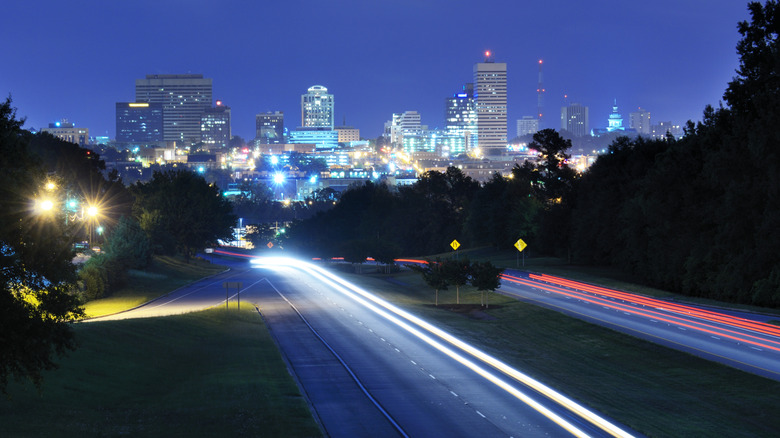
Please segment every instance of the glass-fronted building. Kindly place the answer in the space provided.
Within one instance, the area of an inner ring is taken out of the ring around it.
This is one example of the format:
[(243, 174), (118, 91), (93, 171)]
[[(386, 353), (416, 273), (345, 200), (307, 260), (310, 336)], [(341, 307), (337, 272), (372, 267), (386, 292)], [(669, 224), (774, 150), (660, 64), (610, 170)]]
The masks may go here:
[(276, 111), (274, 112), (270, 112), (260, 113), (256, 115), (256, 140), (257, 144), (281, 144), (285, 143), (284, 132), (284, 114), (280, 111)]
[(163, 107), (161, 103), (138, 102), (116, 102), (116, 141), (122, 143), (134, 143), (145, 144), (163, 141), (164, 137), (163, 114)]
[(210, 108), (212, 104), (212, 79), (204, 77), (200, 74), (182, 74), (178, 75), (146, 75), (146, 79), (136, 79), (135, 102), (160, 103), (163, 108), (163, 136), (165, 141), (175, 141), (182, 144), (193, 144), (201, 141), (201, 118), (206, 109)]
[(214, 147), (223, 148), (227, 146), (232, 136), (231, 129), (231, 109), (218, 100), (215, 107), (206, 109), (201, 119), (201, 140), (205, 145)]

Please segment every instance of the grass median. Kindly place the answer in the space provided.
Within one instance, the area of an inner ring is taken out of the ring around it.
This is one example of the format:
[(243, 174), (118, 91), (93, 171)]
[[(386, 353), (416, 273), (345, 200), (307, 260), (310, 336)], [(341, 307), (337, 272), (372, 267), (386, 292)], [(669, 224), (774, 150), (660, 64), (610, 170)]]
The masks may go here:
[(187, 437), (194, 436), (265, 436), (274, 437), (319, 436), (320, 432), (259, 315), (253, 310), (219, 309), (168, 317), (78, 324), (74, 327), (80, 347), (61, 361), (59, 370), (47, 372), (40, 394), (31, 385), (14, 383), (10, 387), (10, 398), (0, 401), (0, 436), (48, 437), (127, 436)]
[(439, 292), (439, 306), (433, 306), (434, 292), (424, 284), (417, 273), (402, 272), (390, 275), (370, 274), (348, 276), (354, 281), (423, 318), (440, 324), (453, 334), (604, 414), (651, 437), (708, 437), (717, 436), (740, 437), (775, 436), (780, 428), (780, 418), (776, 414), (780, 399), (780, 383), (651, 343), (545, 309), (496, 294), (490, 293), (490, 309), (479, 309), (480, 294), (471, 288), (460, 288), (461, 306), (455, 306), (455, 289)]
[(186, 261), (181, 257), (155, 256), (148, 268), (144, 271), (130, 270), (128, 274), (128, 281), (126, 286), (107, 297), (86, 303), (84, 307), (86, 315), (91, 318), (115, 313), (130, 309), (166, 294), (193, 281), (200, 279), (206, 276), (216, 274), (225, 270), (224, 266), (214, 265), (204, 260), (194, 258)]

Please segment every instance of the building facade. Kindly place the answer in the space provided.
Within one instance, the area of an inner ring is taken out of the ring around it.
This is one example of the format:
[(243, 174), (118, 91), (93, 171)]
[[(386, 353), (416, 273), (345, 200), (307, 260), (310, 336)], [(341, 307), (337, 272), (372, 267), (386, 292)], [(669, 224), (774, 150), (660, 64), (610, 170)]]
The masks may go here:
[(475, 147), (477, 132), (477, 117), (474, 96), (474, 90), (473, 83), (468, 83), (463, 86), (462, 91), (445, 100), (445, 130), (448, 136), (464, 138), (462, 142), (456, 142), (455, 148), (449, 151), (449, 155), (457, 155), (466, 152)]
[(281, 111), (276, 111), (274, 112), (270, 112), (260, 113), (256, 115), (256, 142), (259, 144), (284, 144), (286, 140), (284, 134), (284, 113)]
[(89, 128), (77, 128), (74, 123), (70, 123), (67, 119), (63, 119), (60, 121), (49, 124), (48, 128), (41, 129), (42, 132), (46, 132), (64, 141), (77, 144), (83, 148), (89, 144)]
[(520, 137), (531, 134), (534, 134), (539, 131), (539, 119), (532, 116), (523, 116), (523, 118), (517, 120), (517, 137)]
[(629, 127), (635, 130), (638, 134), (645, 135), (651, 135), (651, 115), (649, 111), (644, 110), (640, 108), (637, 112), (631, 112), (629, 115)]
[(393, 146), (399, 148), (403, 147), (403, 142), (404, 136), (421, 134), (424, 129), (422, 124), (421, 126), (421, 115), (416, 111), (406, 111), (402, 113), (393, 113), (390, 125), (390, 141)]
[(183, 74), (179, 75), (146, 75), (146, 79), (137, 79), (135, 101), (161, 104), (163, 108), (163, 136), (165, 141), (174, 141), (181, 145), (195, 144), (201, 140), (201, 118), (206, 109), (210, 108), (212, 103), (212, 79), (206, 78), (199, 74)]
[(351, 126), (339, 126), (334, 128), (338, 135), (338, 143), (348, 143), (360, 141), (360, 130)]
[(485, 155), (495, 155), (500, 154), (507, 148), (507, 68), (506, 63), (495, 63), (489, 51), (486, 55), (485, 62), (475, 64), (473, 69), (474, 81), (474, 95), (477, 123), (477, 145)]
[(289, 132), (289, 144), (315, 144), (317, 149), (332, 149), (338, 147), (338, 132), (332, 129), (324, 127), (300, 127)]
[(307, 93), (301, 96), (302, 127), (307, 128), (326, 128), (333, 129), (334, 125), (334, 95), (328, 94), (328, 90), (325, 86), (315, 85), (308, 89)]
[(122, 143), (131, 143), (146, 144), (164, 141), (163, 109), (162, 104), (158, 103), (140, 102), (117, 102), (115, 110), (116, 118), (116, 141)]
[(231, 111), (229, 106), (224, 105), (221, 101), (217, 101), (215, 107), (211, 108), (207, 108), (201, 118), (201, 141), (208, 147), (224, 148), (227, 147), (232, 137), (231, 122)]
[(589, 127), (589, 114), (588, 107), (577, 103), (573, 103), (561, 108), (561, 129), (568, 131), (573, 135), (582, 137), (590, 134)]

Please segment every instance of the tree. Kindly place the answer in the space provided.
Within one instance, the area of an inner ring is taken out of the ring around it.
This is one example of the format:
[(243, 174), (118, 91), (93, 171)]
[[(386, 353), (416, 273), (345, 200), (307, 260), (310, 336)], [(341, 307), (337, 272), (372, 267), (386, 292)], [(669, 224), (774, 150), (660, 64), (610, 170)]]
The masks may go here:
[(71, 292), (75, 286), (75, 270), (71, 262), (72, 235), (65, 226), (64, 215), (53, 209), (46, 212), (33, 210), (34, 196), (42, 193), (47, 174), (27, 149), (29, 137), (21, 128), (25, 120), (17, 120), (10, 96), (0, 106), (0, 212), (0, 317), (0, 391), (5, 393), (9, 379), (28, 379), (40, 387), (43, 371), (56, 368), (55, 357), (75, 348), (74, 335), (67, 322), (84, 316), (77, 297)]
[(144, 269), (148, 264), (152, 256), (151, 243), (138, 222), (131, 217), (123, 216), (119, 221), (117, 225), (109, 234), (106, 243), (103, 247), (103, 251), (110, 257), (118, 261), (121, 266), (133, 269)]
[[(474, 262), (470, 268), (470, 281), (471, 285), (481, 292), (481, 302), (486, 308), (488, 307), (487, 296), (484, 292), (494, 291), (500, 287), (500, 277), (505, 268), (495, 267), (491, 262), (487, 261), (488, 262)], [(484, 294), (484, 302), (482, 299)]]
[(439, 290), (446, 290), (448, 286), (448, 283), (439, 259), (437, 257), (436, 261), (426, 260), (425, 265), (406, 265), (412, 270), (421, 274), (423, 279), (426, 283), (429, 286), (435, 290), (435, 305), (438, 306), (438, 294)]
[(442, 263), (442, 268), (446, 282), (449, 284), (456, 286), (456, 304), (459, 304), (459, 287), (468, 284), (470, 268), (470, 262), (466, 259), (445, 259)]
[(186, 170), (155, 172), (151, 181), (134, 185), (132, 190), (136, 196), (135, 213), (142, 227), (162, 252), (167, 253), (180, 252), (188, 260), (195, 248), (200, 248), (219, 239), (229, 238), (232, 234), (232, 228), (236, 222), (236, 218), (232, 213), (232, 207), (229, 201), (223, 197), (216, 185), (207, 183), (201, 176)]
[(533, 134), (533, 142), (528, 145), (529, 148), (539, 151), (541, 158), (538, 168), (539, 172), (538, 182), (541, 183), (541, 193), (545, 202), (560, 203), (571, 190), (575, 174), (565, 161), (571, 157), (565, 152), (571, 148), (571, 140), (565, 139), (553, 129), (545, 129)]
[(385, 272), (389, 273), (394, 265), (397, 258), (402, 254), (399, 246), (393, 242), (379, 239), (375, 239), (371, 243), (369, 250), (369, 254), (376, 262), (384, 265)]

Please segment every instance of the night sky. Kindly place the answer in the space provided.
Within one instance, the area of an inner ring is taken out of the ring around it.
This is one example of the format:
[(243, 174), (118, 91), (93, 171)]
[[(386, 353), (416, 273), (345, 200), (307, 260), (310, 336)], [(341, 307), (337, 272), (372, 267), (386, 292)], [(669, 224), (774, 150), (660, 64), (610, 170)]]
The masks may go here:
[(232, 107), (233, 133), (248, 140), (254, 138), (254, 117), (257, 112), (284, 110), (285, 124), (291, 130), (300, 125), (300, 96), (312, 85), (325, 85), (335, 97), (336, 124), (357, 126), (364, 138), (376, 138), (393, 113), (416, 109), (430, 128), (443, 127), (444, 99), (472, 80), (473, 63), (482, 61), (484, 50), (492, 50), (496, 61), (508, 63), (508, 119), (510, 139), (515, 133), (515, 120), (536, 112), (537, 59), (544, 59), (545, 127), (559, 128), (560, 108), (567, 99), (590, 107), (590, 127), (604, 127), (615, 98), (627, 122), (627, 114), (639, 107), (650, 110), (653, 122), (699, 120), (706, 104), (717, 105), (738, 64), (735, 48), (738, 39), (737, 22), (749, 19), (745, 0), (709, 0), (583, 1), (579, 0), (501, 1), (418, 0), (270, 1), (133, 0), (37, 1), (6, 1), (0, 11), (0, 34), (3, 44), (0, 84), (1, 98), (11, 94), (18, 116), (27, 117), (26, 128), (41, 128), (62, 117), (90, 130), (90, 134), (115, 136), (115, 102), (134, 100), (135, 80), (150, 74), (200, 73), (213, 80), (214, 97)]

